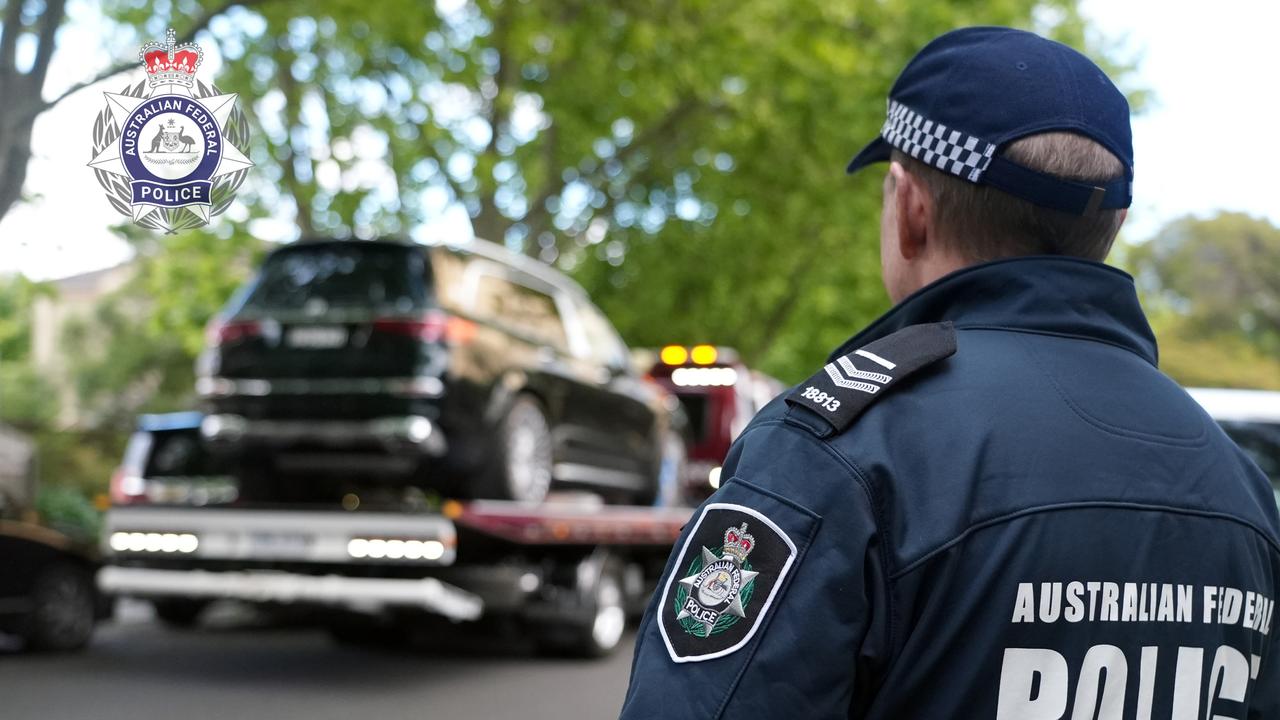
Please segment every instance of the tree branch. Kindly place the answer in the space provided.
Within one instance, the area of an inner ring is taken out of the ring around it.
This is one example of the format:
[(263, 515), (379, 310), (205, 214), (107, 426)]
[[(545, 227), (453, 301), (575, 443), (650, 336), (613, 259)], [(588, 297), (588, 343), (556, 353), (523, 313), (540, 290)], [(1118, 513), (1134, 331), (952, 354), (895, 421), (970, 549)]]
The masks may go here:
[[(100, 72), (91, 79), (74, 84), (50, 100), (39, 105), (39, 113), (57, 104), (69, 96), (87, 87), (137, 67), (140, 63), (137, 59), (119, 63)], [(205, 29), (214, 18), (238, 6), (247, 7), (261, 3), (266, 0), (226, 0), (221, 4), (208, 10), (196, 20), (188, 30), (176, 38), (179, 44), (192, 41), (197, 33)]]
[(623, 163), (633, 154), (660, 140), (669, 139), (680, 126), (696, 111), (703, 107), (704, 103), (695, 97), (685, 96), (679, 101), (655, 124), (651, 126), (642, 134), (633, 138), (632, 142), (617, 151), (614, 158)]
[[(496, 163), (497, 148), (504, 128), (508, 126), (511, 107), (510, 94), (512, 85), (517, 80), (516, 71), (517, 64), (513, 58), (509, 43), (511, 18), (514, 12), (512, 5), (508, 4), (501, 7), (493, 19), (492, 44), (498, 55), (498, 67), (491, 79), (494, 86), (494, 94), (484, 110), (484, 118), (491, 131), (489, 140), (484, 148), (477, 155), (477, 160), (487, 158)], [(498, 207), (496, 200), (497, 186), (489, 182), (489, 178), (481, 178), (479, 184), (479, 211), (472, 221), (473, 231), (479, 236), (497, 242), (511, 223)], [(478, 167), (487, 167), (482, 161)]]
[(465, 194), (459, 183), (452, 178), (447, 169), (447, 160), (440, 153), (433, 140), (424, 132), (422, 147), (426, 157), (436, 162), (439, 174), (445, 181), (446, 185), (456, 201), (462, 203), (465, 198)]
[[(637, 153), (672, 139), (682, 124), (697, 111), (706, 105), (693, 96), (686, 96), (676, 103), (668, 112), (625, 147), (619, 149), (610, 160), (625, 163)], [(522, 221), (529, 225), (532, 234), (534, 229), (545, 228), (548, 213), (545, 206), (547, 201), (563, 188), (555, 181), (559, 179), (559, 170), (553, 163), (554, 153), (547, 153), (548, 174), (545, 186), (537, 198), (529, 205), (529, 209)], [(601, 180), (605, 162), (600, 162), (594, 171), (579, 178), (594, 189)], [(546, 132), (555, 133), (554, 125)]]
[(37, 52), (34, 63), (28, 74), (27, 84), (34, 94), (37, 98), (43, 86), (55, 47), (56, 33), (65, 15), (65, 8), (66, 0), (46, 0), (45, 11), (41, 18)]
[(564, 187), (561, 181), (561, 168), (557, 166), (556, 161), (559, 151), (559, 131), (557, 125), (553, 124), (546, 129), (546, 139), (543, 147), (544, 177), (542, 190), (529, 206), (525, 215), (521, 220), (529, 229), (529, 237), (535, 237), (546, 229), (549, 218), (546, 203)]
[(277, 65), (277, 83), (285, 98), (284, 121), (286, 136), (282, 146), (286, 156), (280, 159), (284, 185), (294, 200), (296, 211), (295, 223), (303, 240), (312, 239), (316, 235), (311, 201), (314, 193), (307, 192), (299, 181), (296, 163), (300, 157), (310, 161), (307, 147), (295, 148), (294, 131), (301, 123), (300, 119), (302, 95), (298, 84), (291, 71), (291, 66), (294, 55), (286, 43), (280, 43), (275, 58)]
[(486, 120), (491, 128), (491, 137), (483, 153), (489, 153), (495, 151), (499, 138), (499, 129), (508, 123), (509, 107), (507, 92), (515, 80), (517, 63), (513, 60), (509, 45), (510, 35), (510, 17), (514, 12), (509, 4), (494, 21), (493, 44), (498, 54), (498, 69), (493, 78), (496, 91), (488, 110)]
[(6, 79), (15, 74), (16, 62), (16, 40), (21, 31), (21, 11), (23, 4), (23, 0), (7, 0), (3, 27), (0, 31), (0, 89), (4, 88)]
[(31, 86), (37, 90), (45, 86), (45, 74), (49, 73), (49, 61), (54, 59), (54, 47), (58, 28), (63, 22), (63, 18), (67, 16), (67, 0), (45, 0), (45, 13), (40, 19), (40, 45), (36, 45), (36, 63), (31, 66), (31, 72), (27, 73), (31, 80)]

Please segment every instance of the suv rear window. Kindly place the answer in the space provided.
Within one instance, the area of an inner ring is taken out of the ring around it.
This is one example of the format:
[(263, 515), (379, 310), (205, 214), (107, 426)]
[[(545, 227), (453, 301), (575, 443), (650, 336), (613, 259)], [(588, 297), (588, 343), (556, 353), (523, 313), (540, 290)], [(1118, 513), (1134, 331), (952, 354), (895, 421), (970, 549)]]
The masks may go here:
[(368, 307), (384, 311), (407, 313), (426, 306), (427, 275), (422, 252), (410, 247), (368, 244), (353, 241), (345, 244), (325, 244), (310, 248), (293, 248), (269, 257), (242, 308), (256, 310), (302, 310), (312, 305), (322, 311), (335, 307), (349, 308)]
[(221, 458), (213, 456), (208, 452), (197, 429), (139, 431), (133, 435), (125, 452), (124, 467), (145, 478), (191, 478), (227, 474), (226, 462)]

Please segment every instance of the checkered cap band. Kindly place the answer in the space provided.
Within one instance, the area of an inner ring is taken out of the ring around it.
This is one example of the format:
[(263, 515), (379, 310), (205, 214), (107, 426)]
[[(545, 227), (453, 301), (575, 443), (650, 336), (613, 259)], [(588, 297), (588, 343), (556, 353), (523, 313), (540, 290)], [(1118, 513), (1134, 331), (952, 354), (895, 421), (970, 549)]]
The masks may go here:
[(996, 149), (995, 145), (928, 119), (919, 113), (896, 101), (890, 100), (887, 118), (880, 135), (895, 148), (927, 164), (975, 183), (979, 181)]

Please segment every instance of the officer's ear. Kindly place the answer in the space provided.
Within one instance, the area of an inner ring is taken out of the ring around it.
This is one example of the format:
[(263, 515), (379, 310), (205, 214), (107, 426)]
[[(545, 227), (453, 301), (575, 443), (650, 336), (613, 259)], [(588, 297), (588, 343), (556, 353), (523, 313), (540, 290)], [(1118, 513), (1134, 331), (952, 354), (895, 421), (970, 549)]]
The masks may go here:
[(933, 198), (924, 182), (906, 169), (900, 162), (890, 162), (889, 185), (892, 189), (897, 229), (898, 251), (906, 261), (915, 260), (925, 252), (930, 242), (934, 240), (933, 227)]

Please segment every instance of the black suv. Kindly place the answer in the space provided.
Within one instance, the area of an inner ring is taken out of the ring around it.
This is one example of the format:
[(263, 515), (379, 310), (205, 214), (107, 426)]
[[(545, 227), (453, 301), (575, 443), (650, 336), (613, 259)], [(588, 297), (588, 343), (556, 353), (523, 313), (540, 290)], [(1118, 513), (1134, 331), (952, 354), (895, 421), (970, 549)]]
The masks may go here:
[(207, 406), (201, 432), (216, 446), (232, 450), (240, 469), (242, 501), (315, 499), (348, 488), (353, 481), (382, 487), (407, 485), (467, 497), (540, 501), (554, 487), (590, 489), (613, 501), (649, 503), (660, 500), (674, 484), (682, 452), (677, 405), (667, 393), (631, 370), (628, 350), (608, 320), (578, 285), (550, 267), (479, 239), (459, 246), (429, 246), (387, 241), (303, 241), (276, 250), (209, 328), (208, 345), (197, 366), (197, 389)]

